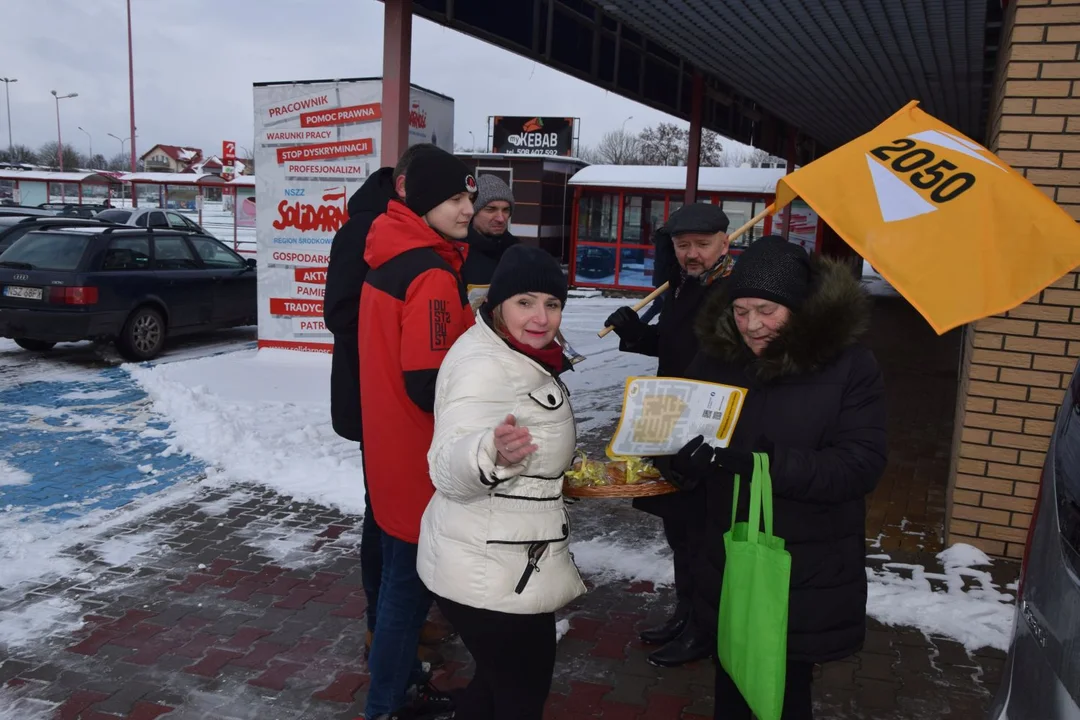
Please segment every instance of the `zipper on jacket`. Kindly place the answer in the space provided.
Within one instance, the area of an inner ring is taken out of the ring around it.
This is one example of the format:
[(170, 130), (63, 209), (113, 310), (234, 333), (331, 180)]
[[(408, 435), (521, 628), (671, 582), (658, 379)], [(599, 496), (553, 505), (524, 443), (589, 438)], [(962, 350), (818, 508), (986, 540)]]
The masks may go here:
[(540, 571), (538, 565), (540, 558), (548, 547), (549, 542), (538, 542), (530, 545), (527, 552), (528, 562), (524, 571), (515, 589), (515, 594), (522, 594), (533, 574)]

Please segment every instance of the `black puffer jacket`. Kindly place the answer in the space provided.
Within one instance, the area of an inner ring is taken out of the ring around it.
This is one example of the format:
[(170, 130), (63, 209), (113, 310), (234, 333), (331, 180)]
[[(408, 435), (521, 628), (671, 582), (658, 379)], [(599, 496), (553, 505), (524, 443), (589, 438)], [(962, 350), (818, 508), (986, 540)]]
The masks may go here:
[(462, 280), (467, 287), (472, 285), (481, 286), (490, 284), (493, 273), (503, 254), (510, 247), (517, 244), (521, 241), (508, 231), (497, 237), (488, 236), (481, 233), (471, 226), (466, 241), (469, 247), (465, 262), (461, 272)]
[[(886, 465), (886, 412), (883, 376), (871, 351), (856, 342), (869, 320), (869, 300), (846, 266), (818, 258), (814, 260), (814, 288), (809, 298), (760, 357), (754, 358), (737, 332), (729, 301), (723, 296), (712, 298), (702, 313), (697, 327), (702, 349), (687, 373), (687, 377), (749, 388), (731, 447), (743, 450), (771, 448), (776, 534), (784, 539), (792, 558), (788, 658), (802, 662), (827, 662), (858, 652), (864, 640), (867, 585), (865, 570), (865, 497), (874, 489)], [(730, 476), (706, 480), (707, 512), (706, 548), (697, 564), (695, 614), (715, 635), (725, 556), (722, 536), (730, 528), (732, 493)], [(748, 491), (740, 493), (739, 519), (747, 518)]]
[(333, 429), (341, 437), (363, 443), (360, 404), (358, 325), (360, 294), (369, 268), (364, 259), (367, 234), (374, 219), (386, 211), (389, 201), (396, 196), (393, 184), (393, 168), (385, 167), (373, 173), (348, 201), (349, 220), (336, 233), (332, 243), (328, 268), (324, 301), (324, 322), (334, 336), (334, 345), (331, 375), (331, 412)]

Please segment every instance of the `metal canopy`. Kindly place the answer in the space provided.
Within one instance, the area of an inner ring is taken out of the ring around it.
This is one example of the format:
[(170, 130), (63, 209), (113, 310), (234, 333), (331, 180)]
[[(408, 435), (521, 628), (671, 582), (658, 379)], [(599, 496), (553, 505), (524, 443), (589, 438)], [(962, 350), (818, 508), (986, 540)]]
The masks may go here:
[(912, 99), (918, 99), (925, 110), (979, 141), (984, 131), (984, 96), (995, 57), (985, 57), (988, 0), (691, 0), (660, 2), (653, 0), (604, 0), (604, 9), (616, 18), (688, 58), (825, 145), (833, 148), (871, 129)]
[(1001, 0), (596, 0), (517, 0), (414, 0), (416, 14), (488, 41), (678, 117), (689, 118), (691, 76), (695, 67), (706, 74), (705, 127), (785, 157), (790, 129), (817, 143), (817, 152), (834, 148), (871, 129), (912, 99), (919, 99), (924, 109), (978, 141), (983, 141), (1001, 20)]

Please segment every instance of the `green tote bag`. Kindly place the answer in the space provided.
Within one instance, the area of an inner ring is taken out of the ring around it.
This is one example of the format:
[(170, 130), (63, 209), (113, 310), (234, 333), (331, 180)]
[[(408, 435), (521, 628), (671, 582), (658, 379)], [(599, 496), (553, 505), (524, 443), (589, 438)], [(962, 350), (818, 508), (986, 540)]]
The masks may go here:
[[(741, 478), (736, 476), (734, 482), (731, 530), (724, 535), (726, 557), (718, 620), (718, 656), (722, 666), (732, 679), (758, 720), (780, 720), (783, 708), (786, 675), (789, 598), (791, 559), (783, 540), (773, 534), (773, 497), (768, 455), (754, 454), (754, 473), (750, 485), (749, 522), (736, 522)], [(759, 527), (763, 518), (764, 528)]]

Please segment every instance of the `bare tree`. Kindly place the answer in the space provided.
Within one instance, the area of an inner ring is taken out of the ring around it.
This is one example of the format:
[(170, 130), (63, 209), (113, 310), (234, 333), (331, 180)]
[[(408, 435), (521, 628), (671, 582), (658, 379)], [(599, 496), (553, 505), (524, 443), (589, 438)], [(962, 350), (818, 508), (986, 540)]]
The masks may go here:
[[(672, 123), (661, 123), (654, 127), (648, 127), (640, 133), (642, 163), (648, 165), (682, 166), (688, 162), (689, 152), (689, 129), (680, 127)], [(704, 130), (701, 136), (699, 159), (702, 166), (710, 167), (719, 165), (723, 150), (722, 138), (715, 132)]]
[(721, 166), (721, 161), (724, 150), (720, 135), (712, 131), (707, 130), (702, 132), (699, 157), (700, 165), (706, 167), (716, 167)]
[(672, 123), (663, 122), (654, 127), (647, 127), (639, 134), (639, 139), (642, 164), (651, 165), (676, 166), (685, 163), (687, 157), (688, 131)]
[(14, 145), (13, 148), (0, 150), (0, 162), (7, 162), (17, 164), (37, 164), (38, 160), (36, 153), (26, 145)]
[(718, 166), (731, 167), (740, 167), (745, 166), (753, 168), (759, 168), (765, 163), (784, 163), (783, 159), (776, 157), (761, 149), (739, 145), (734, 145), (723, 151)]
[(642, 160), (640, 142), (638, 136), (620, 129), (610, 131), (604, 134), (595, 150), (598, 161), (603, 164), (624, 165), (640, 164)]
[(102, 154), (99, 153), (94, 155), (87, 160), (87, 168), (95, 170), (106, 170), (108, 163)]
[[(84, 166), (85, 162), (83, 156), (73, 147), (65, 144), (62, 151), (63, 157), (63, 170), (70, 171)], [(55, 168), (58, 166), (57, 154), (57, 142), (51, 141), (42, 145), (37, 154), (40, 163)]]

